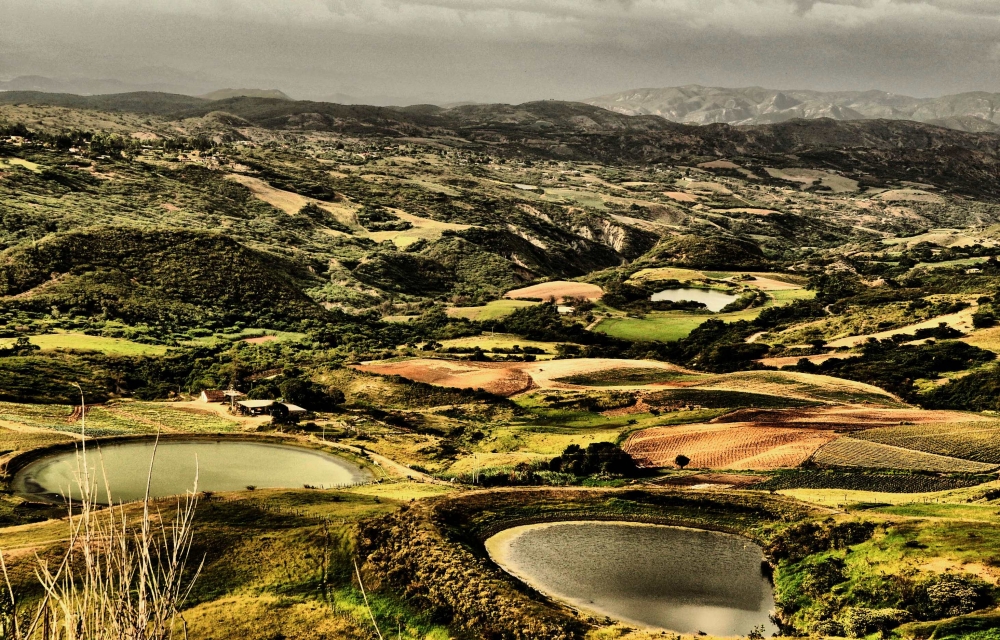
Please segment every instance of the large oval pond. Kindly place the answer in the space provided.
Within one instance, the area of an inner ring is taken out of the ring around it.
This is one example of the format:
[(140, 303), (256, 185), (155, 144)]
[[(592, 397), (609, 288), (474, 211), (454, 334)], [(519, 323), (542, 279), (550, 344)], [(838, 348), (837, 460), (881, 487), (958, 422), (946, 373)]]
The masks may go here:
[[(243, 490), (249, 485), (264, 488), (300, 488), (304, 486), (327, 487), (352, 484), (368, 479), (367, 471), (342, 458), (317, 451), (291, 446), (249, 441), (217, 440), (192, 440), (188, 441), (161, 441), (157, 446), (150, 486), (150, 496), (158, 497), (181, 494), (193, 488), (197, 470), (199, 491), (220, 491)], [(140, 500), (144, 495), (154, 443), (150, 441), (129, 442), (88, 447), (87, 458), (92, 480), (97, 479), (101, 499), (106, 497), (104, 476), (115, 501)], [(79, 497), (79, 478), (83, 468), (78, 451), (63, 451), (31, 462), (15, 474), (13, 488), (15, 492), (39, 499), (59, 499), (63, 496)]]
[(718, 312), (728, 304), (736, 300), (738, 296), (720, 291), (711, 289), (685, 288), (676, 288), (674, 289), (666, 289), (653, 294), (650, 298), (651, 301), (667, 301), (676, 302), (684, 300), (704, 303), (709, 311)]
[(739, 536), (686, 528), (626, 523), (585, 521), (551, 523), (518, 527), (504, 531), (487, 540), (486, 549), (497, 564), (541, 593), (577, 608), (643, 627), (664, 629), (680, 633), (704, 633), (721, 636), (745, 635), (761, 624), (767, 637), (778, 630), (768, 617), (774, 607), (772, 587), (760, 568), (763, 557), (760, 547)]

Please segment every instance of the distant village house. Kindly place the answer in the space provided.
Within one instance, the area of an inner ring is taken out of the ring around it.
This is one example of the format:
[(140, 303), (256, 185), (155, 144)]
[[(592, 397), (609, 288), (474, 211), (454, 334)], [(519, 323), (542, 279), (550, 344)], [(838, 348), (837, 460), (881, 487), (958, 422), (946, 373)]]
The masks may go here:
[(246, 394), (235, 390), (203, 390), (200, 395), (200, 401), (207, 403), (228, 403), (235, 399), (242, 397)]

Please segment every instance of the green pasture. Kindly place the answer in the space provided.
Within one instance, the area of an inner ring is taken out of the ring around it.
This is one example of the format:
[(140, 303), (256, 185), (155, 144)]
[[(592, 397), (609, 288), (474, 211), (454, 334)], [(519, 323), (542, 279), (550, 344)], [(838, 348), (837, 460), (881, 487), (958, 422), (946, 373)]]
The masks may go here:
[(463, 318), (482, 322), (500, 319), (509, 315), (517, 309), (531, 306), (539, 303), (525, 300), (517, 300), (502, 299), (489, 302), (484, 306), (464, 307), (452, 307), (447, 310), (447, 315), (454, 318)]
[[(30, 336), (30, 342), (45, 351), (66, 350), (101, 352), (110, 355), (139, 356), (155, 356), (164, 355), (167, 350), (167, 346), (146, 344), (131, 341), (126, 339), (91, 335), (80, 333), (65, 332)], [(8, 347), (14, 343), (14, 339), (0, 340), (0, 346)]]

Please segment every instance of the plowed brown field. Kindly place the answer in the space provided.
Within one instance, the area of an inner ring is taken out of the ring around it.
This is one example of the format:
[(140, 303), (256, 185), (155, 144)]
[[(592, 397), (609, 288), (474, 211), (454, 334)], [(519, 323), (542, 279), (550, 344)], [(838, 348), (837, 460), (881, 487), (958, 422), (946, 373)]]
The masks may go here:
[(728, 424), (701, 424), (671, 427), (656, 427), (638, 432), (629, 437), (624, 447), (642, 466), (651, 467), (673, 466), (677, 455), (684, 455), (691, 459), (689, 467), (741, 470), (762, 470), (793, 467), (800, 465), (823, 445), (838, 437), (833, 431), (812, 429), (761, 427), (750, 423), (732, 423)]
[(594, 284), (566, 281), (553, 281), (510, 291), (504, 297), (513, 299), (524, 298), (534, 298), (546, 300), (552, 297), (559, 301), (568, 297), (582, 297), (597, 301), (603, 294), (602, 288)]

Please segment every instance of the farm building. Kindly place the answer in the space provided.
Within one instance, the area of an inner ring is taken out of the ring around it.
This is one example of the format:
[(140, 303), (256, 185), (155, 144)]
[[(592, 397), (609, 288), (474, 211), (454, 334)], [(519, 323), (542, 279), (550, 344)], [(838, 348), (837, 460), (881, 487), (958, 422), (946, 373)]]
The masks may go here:
[(246, 394), (235, 390), (203, 390), (200, 395), (200, 400), (207, 403), (218, 402), (229, 402), (233, 399), (242, 397)]
[(243, 415), (253, 416), (270, 415), (274, 417), (285, 418), (296, 421), (308, 411), (300, 406), (289, 403), (280, 402), (273, 400), (243, 400), (236, 403), (237, 410)]

